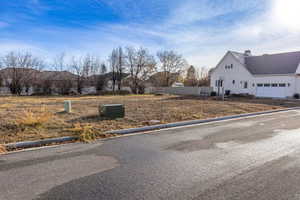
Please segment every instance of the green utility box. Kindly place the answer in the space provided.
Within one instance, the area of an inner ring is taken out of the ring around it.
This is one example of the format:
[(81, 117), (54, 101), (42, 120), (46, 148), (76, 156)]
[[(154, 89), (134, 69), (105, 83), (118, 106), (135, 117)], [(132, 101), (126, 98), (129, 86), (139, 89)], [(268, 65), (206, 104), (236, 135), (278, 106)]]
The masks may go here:
[(104, 104), (99, 107), (99, 113), (101, 117), (110, 118), (110, 119), (123, 118), (125, 117), (125, 109), (124, 105), (120, 104)]

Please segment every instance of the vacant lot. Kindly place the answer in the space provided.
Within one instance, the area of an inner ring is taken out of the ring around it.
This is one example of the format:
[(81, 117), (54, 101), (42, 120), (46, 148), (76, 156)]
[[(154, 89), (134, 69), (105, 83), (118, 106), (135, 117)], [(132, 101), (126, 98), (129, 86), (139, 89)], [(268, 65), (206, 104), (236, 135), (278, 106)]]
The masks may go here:
[[(235, 99), (228, 101), (221, 101), (210, 99), (187, 98), (172, 96), (157, 96), (149, 95), (133, 96), (97, 96), (75, 97), (0, 97), (0, 143), (7, 143), (19, 141), (41, 139), (53, 137), (75, 135), (88, 133), (92, 133), (99, 137), (106, 137), (110, 135), (103, 134), (105, 131), (149, 125), (151, 120), (158, 120), (163, 123), (187, 120), (211, 118), (221, 116), (230, 115), (289, 107), (297, 105), (297, 103), (277, 100)], [(110, 104), (112, 103), (120, 103), (125, 105), (126, 111), (126, 116), (124, 119), (110, 120), (105, 120), (98, 117), (98, 106), (102, 104)], [(63, 102), (66, 100), (72, 100), (73, 114), (67, 114), (63, 112)]]

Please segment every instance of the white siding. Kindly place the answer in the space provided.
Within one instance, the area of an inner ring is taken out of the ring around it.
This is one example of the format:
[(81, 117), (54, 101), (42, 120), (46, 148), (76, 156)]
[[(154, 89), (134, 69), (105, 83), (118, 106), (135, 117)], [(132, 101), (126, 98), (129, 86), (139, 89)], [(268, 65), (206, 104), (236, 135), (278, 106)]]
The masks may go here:
[[(216, 80), (218, 80), (222, 79), (224, 82), (224, 90), (230, 90), (232, 94), (233, 93), (239, 94), (242, 93), (254, 94), (255, 90), (252, 86), (253, 82), (253, 77), (247, 69), (236, 59), (233, 56), (230, 52), (228, 52), (223, 59), (214, 70), (211, 75), (211, 87), (213, 87), (214, 91), (217, 91), (218, 89), (215, 85)], [(232, 65), (230, 64), (234, 65), (232, 69), (225, 69), (226, 64), (227, 65)], [(248, 83), (248, 87), (246, 90), (244, 87), (244, 82), (247, 81)], [(235, 82), (233, 85), (233, 81)]]
[[(260, 92), (260, 96), (276, 96), (277, 92), (279, 97), (292, 97), (296, 93), (300, 93), (300, 77), (293, 74), (289, 75), (257, 75), (253, 76), (245, 67), (242, 63), (240, 63), (229, 51), (221, 61), (211, 74), (211, 87), (213, 87), (213, 90), (217, 92), (219, 90), (216, 86), (216, 80), (223, 80), (224, 91), (229, 90), (231, 91), (231, 94), (242, 94), (249, 93), (247, 94), (257, 95), (258, 87), (257, 89), (257, 84), (276, 84), (285, 83), (286, 85), (284, 92), (282, 88), (277, 89), (270, 87), (269, 91), (267, 87), (259, 91), (265, 91), (265, 94)], [(227, 65), (233, 64), (233, 68), (227, 69), (224, 67)], [(248, 86), (245, 90), (244, 86), (244, 82), (247, 80)], [(233, 85), (233, 79), (235, 83)]]
[[(284, 95), (286, 97), (292, 97), (296, 92), (297, 85), (296, 81), (296, 77), (293, 75), (271, 75), (267, 76), (255, 76), (255, 79), (254, 79), (256, 83), (255, 93), (256, 95), (257, 89), (257, 84), (286, 84)], [(266, 97), (270, 94), (266, 93), (265, 95)], [(272, 90), (271, 86), (270, 89), (271, 90)], [(262, 94), (261, 96), (263, 96)], [(300, 84), (300, 81), (299, 82)], [(268, 88), (267, 89), (268, 91)]]
[(296, 93), (300, 94), (300, 76), (296, 76), (295, 79), (295, 93)]

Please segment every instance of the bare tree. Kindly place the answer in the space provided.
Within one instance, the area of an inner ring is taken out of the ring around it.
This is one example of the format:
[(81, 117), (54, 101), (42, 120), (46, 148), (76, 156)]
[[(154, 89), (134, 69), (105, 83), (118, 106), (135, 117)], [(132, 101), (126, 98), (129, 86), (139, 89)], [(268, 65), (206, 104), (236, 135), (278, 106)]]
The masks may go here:
[(105, 74), (107, 71), (107, 65), (106, 67), (105, 63), (102, 63), (100, 68), (100, 72), (101, 74)]
[(93, 86), (98, 94), (102, 91), (103, 91), (105, 87), (107, 84), (107, 79), (105, 75), (107, 68), (105, 64), (106, 63), (100, 62), (102, 61), (98, 58), (94, 57), (90, 57), (90, 66), (91, 64), (89, 71), (90, 76), (86, 77), (85, 83), (86, 83), (85, 85)]
[(111, 55), (109, 57), (110, 68), (112, 75), (111, 79), (112, 83), (112, 90), (115, 91), (115, 87), (117, 79), (117, 73), (118, 57), (118, 53), (117, 49), (113, 49)]
[(86, 80), (87, 82), (88, 77), (94, 74), (96, 69), (99, 67), (99, 63), (98, 59), (92, 56), (88, 55), (87, 56), (78, 58), (73, 57), (71, 66), (73, 70), (73, 71), (77, 77), (76, 83), (77, 87), (77, 92), (80, 94), (82, 94), (82, 90), (85, 86)]
[(63, 52), (55, 56), (53, 62), (53, 67), (55, 71), (63, 71), (67, 70), (66, 63), (66, 54)]
[(118, 91), (120, 91), (122, 87), (122, 80), (124, 76), (125, 66), (126, 65), (125, 62), (125, 55), (123, 53), (123, 48), (121, 47), (120, 46), (117, 50), (118, 54), (117, 55), (117, 59), (118, 61), (116, 66), (117, 68), (116, 67), (117, 75), (117, 79)]
[(54, 70), (53, 73), (49, 73), (50, 77), (45, 77), (45, 79), (43, 83), (43, 87), (45, 92), (47, 91), (51, 93), (52, 91), (51, 87), (53, 87), (58, 90), (57, 92), (62, 95), (69, 95), (73, 86), (74, 78), (71, 73), (69, 65), (67, 64), (66, 55), (65, 53), (60, 53), (55, 57), (53, 61), (52, 66)]
[(26, 93), (29, 94), (29, 89), (34, 86), (34, 82), (35, 82), (39, 73), (43, 66), (43, 61), (37, 57), (35, 57), (30, 53), (22, 53), (10, 52), (2, 58), (2, 65), (5, 69), (3, 71), (3, 76), (5, 80), (6, 84), (9, 88), (12, 94), (22, 95), (20, 94), (25, 90)]
[(103, 91), (105, 87), (107, 84), (107, 80), (105, 76), (103, 75), (106, 73), (107, 69), (106, 65), (103, 62), (101, 65), (97, 64), (96, 68), (95, 66), (94, 75), (94, 81), (93, 79), (94, 86), (98, 94), (102, 91)]
[(112, 74), (111, 80), (112, 78), (112, 90), (115, 91), (116, 87), (115, 89), (116, 84), (118, 88), (118, 91), (120, 91), (122, 87), (122, 80), (124, 77), (124, 73), (126, 65), (126, 61), (125, 56), (123, 52), (123, 48), (122, 47), (118, 47), (120, 48), (113, 49), (111, 54), (109, 58), (111, 72)]
[[(4, 83), (4, 79), (2, 73), (0, 73), (0, 88), (3, 87)], [(1, 69), (1, 68), (0, 67), (0, 69)]]
[(136, 49), (131, 47), (127, 47), (126, 50), (127, 68), (130, 75), (130, 77), (129, 84), (131, 89), (134, 94), (140, 93), (144, 93), (145, 86), (144, 84), (147, 79), (156, 71), (156, 63), (155, 58), (151, 55), (149, 54), (148, 50), (141, 47), (140, 49)]
[(210, 85), (209, 74), (209, 69), (206, 67), (200, 67), (199, 71), (198, 75), (199, 73), (199, 82), (198, 80), (199, 84), (197, 85), (202, 86), (208, 86)]
[(193, 87), (198, 86), (198, 73), (196, 69), (192, 64), (187, 70), (186, 77), (184, 81), (184, 85), (186, 86), (190, 86)]
[(161, 80), (161, 86), (169, 86), (171, 85), (174, 78), (172, 77), (175, 76), (180, 76), (180, 75), (185, 67), (187, 66), (187, 61), (180, 55), (173, 51), (161, 51), (157, 53), (157, 56), (160, 62), (160, 69), (162, 73)]
[[(72, 67), (73, 72), (76, 76), (76, 82), (77, 92), (80, 94), (82, 94), (82, 89), (84, 86), (84, 81), (86, 77), (87, 76), (85, 67), (90, 66), (89, 59), (89, 58), (86, 60), (82, 58), (77, 58), (73, 57), (72, 60), (71, 69)], [(85, 66), (86, 65), (88, 66)]]

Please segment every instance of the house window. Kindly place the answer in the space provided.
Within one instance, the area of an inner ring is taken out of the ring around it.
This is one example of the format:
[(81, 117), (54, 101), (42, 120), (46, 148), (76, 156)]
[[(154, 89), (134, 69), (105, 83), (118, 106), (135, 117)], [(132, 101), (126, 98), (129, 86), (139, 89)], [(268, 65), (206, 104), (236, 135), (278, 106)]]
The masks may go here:
[(229, 64), (231, 65), (225, 65), (225, 69), (233, 69), (233, 64)]
[(223, 80), (216, 80), (215, 84), (217, 88), (218, 87), (222, 87), (223, 85)]
[(278, 84), (274, 83), (273, 82), (272, 87), (278, 87)]
[(257, 87), (263, 87), (263, 84), (257, 84)]
[(281, 83), (280, 85), (279, 83), (279, 87), (286, 87), (286, 84), (285, 83)]
[(290, 85), (292, 84), (288, 83), (288, 87), (290, 87)]
[(244, 82), (244, 89), (247, 89), (248, 87), (248, 82), (246, 82), (248, 81)]
[(255, 84), (253, 82), (252, 87), (255, 87)]
[(270, 87), (270, 84), (266, 83), (265, 82), (264, 87)]
[(235, 80), (234, 81), (233, 79), (232, 84), (235, 84)]

